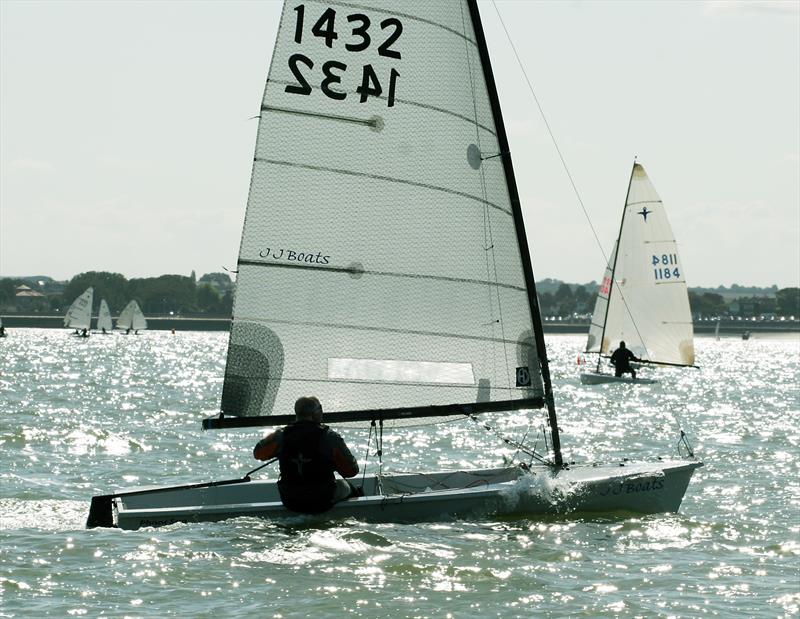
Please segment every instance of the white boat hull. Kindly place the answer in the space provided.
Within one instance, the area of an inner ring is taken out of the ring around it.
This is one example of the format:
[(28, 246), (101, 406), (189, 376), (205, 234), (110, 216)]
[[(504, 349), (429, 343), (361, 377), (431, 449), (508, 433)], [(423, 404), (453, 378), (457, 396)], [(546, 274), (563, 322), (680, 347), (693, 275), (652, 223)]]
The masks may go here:
[(580, 379), (582, 384), (591, 385), (610, 383), (621, 383), (638, 384), (642, 385), (647, 384), (655, 384), (659, 381), (653, 379), (643, 378), (638, 378), (634, 379), (629, 376), (616, 377), (614, 375), (596, 372), (590, 372), (586, 373), (581, 373)]
[(125, 529), (162, 526), (180, 522), (206, 522), (246, 516), (273, 519), (299, 518), (323, 521), (346, 518), (375, 522), (417, 522), (481, 516), (523, 516), (620, 511), (640, 513), (674, 512), (678, 510), (693, 472), (703, 464), (695, 461), (666, 461), (653, 463), (621, 463), (616, 466), (573, 466), (557, 471), (544, 466), (536, 466), (529, 470), (519, 467), (465, 471), (452, 471), (417, 474), (389, 475), (367, 477), (364, 484), (365, 496), (342, 501), (323, 514), (312, 516), (300, 515), (287, 510), (280, 501), (275, 481), (251, 481), (211, 487), (133, 489), (137, 494), (129, 496), (100, 496), (93, 499), (87, 526), (113, 526)]

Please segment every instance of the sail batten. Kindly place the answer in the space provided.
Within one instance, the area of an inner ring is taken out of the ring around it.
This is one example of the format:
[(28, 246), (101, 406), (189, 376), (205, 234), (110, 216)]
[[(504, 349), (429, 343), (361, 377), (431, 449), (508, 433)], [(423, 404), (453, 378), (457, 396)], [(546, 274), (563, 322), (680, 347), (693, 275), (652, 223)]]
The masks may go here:
[(443, 192), (470, 199), (502, 212), (508, 215), (512, 215), (511, 210), (502, 206), (491, 202), (480, 196), (470, 194), (445, 187), (422, 183), (412, 180), (381, 175), (364, 173), (359, 171), (324, 167), (287, 161), (264, 159), (255, 158), (255, 162), (302, 168), (315, 171), (369, 178), (379, 181), (383, 181), (391, 183), (402, 183), (414, 187), (418, 187)]

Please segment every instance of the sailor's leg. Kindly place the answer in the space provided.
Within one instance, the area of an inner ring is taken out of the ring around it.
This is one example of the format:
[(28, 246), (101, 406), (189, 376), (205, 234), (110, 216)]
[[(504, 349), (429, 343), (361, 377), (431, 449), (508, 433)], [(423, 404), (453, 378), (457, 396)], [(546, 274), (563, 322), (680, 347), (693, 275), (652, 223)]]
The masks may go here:
[(347, 499), (351, 494), (352, 489), (350, 484), (347, 480), (343, 479), (336, 479), (335, 482), (336, 485), (333, 500), (334, 503)]

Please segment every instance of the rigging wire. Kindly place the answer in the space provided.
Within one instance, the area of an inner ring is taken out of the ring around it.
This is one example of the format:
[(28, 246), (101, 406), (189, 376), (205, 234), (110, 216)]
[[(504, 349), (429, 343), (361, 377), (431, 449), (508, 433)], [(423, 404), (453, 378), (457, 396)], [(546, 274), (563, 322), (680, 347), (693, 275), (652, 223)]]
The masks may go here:
[[(523, 75), (546, 128), (565, 173), (571, 185), (586, 220), (593, 234), (595, 241), (606, 264), (609, 265), (609, 259), (604, 250), (586, 207), (554, 134), (526, 71), (497, 5), (495, 0), (491, 0), (518, 65)], [(617, 285), (618, 291), (629, 317), (640, 340), (644, 343), (621, 288)], [(612, 277), (612, 285), (616, 284)], [(609, 289), (609, 301), (611, 291)]]
[(515, 441), (506, 437), (501, 434), (487, 423), (481, 420), (471, 413), (463, 413), (476, 423), (508, 445), (517, 448), (518, 452), (522, 452), (534, 459), (543, 464), (551, 465), (552, 463), (532, 449), (520, 442)]

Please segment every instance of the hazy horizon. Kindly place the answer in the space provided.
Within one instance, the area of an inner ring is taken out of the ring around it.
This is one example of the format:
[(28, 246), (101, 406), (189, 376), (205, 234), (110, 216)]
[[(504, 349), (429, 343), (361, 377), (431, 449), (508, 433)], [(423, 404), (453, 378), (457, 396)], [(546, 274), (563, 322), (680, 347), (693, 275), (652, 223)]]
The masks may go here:
[[(281, 8), (279, 2), (35, 2), (0, 1), (0, 276), (47, 275), (61, 280), (99, 267), (131, 278), (235, 269), (249, 183), (259, 107)], [(800, 3), (796, 2), (496, 2), (607, 253), (616, 235), (633, 157), (639, 156), (667, 208), (690, 287), (800, 285)], [(605, 261), (571, 188), (491, 2), (479, 2), (512, 151), (536, 278), (578, 282), (599, 281)]]

